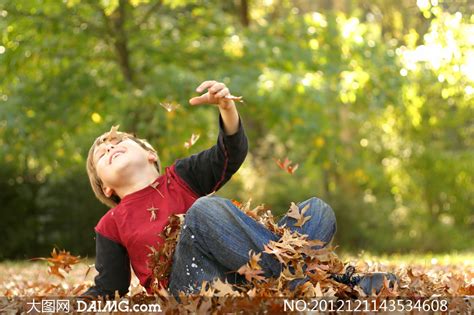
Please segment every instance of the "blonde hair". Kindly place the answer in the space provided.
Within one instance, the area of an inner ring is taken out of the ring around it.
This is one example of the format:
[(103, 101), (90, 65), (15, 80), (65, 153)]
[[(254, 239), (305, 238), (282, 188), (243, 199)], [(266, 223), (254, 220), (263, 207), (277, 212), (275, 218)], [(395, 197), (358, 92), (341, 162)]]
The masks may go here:
[(103, 191), (103, 184), (97, 173), (93, 158), (94, 151), (97, 146), (105, 142), (113, 140), (121, 140), (125, 138), (130, 139), (134, 141), (147, 151), (155, 153), (157, 157), (157, 160), (154, 164), (160, 175), (161, 173), (161, 164), (156, 150), (149, 144), (147, 140), (138, 138), (132, 134), (117, 131), (118, 127), (112, 127), (110, 131), (103, 134), (96, 139), (88, 152), (87, 163), (86, 167), (91, 186), (97, 198), (103, 203), (110, 207), (115, 207), (120, 202), (120, 198), (115, 194), (109, 197), (106, 196)]

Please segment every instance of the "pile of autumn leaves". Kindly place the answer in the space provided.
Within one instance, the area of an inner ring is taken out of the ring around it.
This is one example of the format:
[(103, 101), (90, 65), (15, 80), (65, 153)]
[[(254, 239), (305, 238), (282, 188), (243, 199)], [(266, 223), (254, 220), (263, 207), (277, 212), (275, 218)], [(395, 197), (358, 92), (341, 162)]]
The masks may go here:
[[(338, 259), (331, 246), (319, 249), (312, 249), (316, 246), (320, 247), (325, 244), (318, 240), (309, 240), (306, 235), (302, 235), (285, 227), (281, 227), (276, 224), (272, 213), (263, 206), (259, 206), (252, 209), (249, 202), (242, 204), (234, 200), (233, 203), (249, 216), (262, 224), (274, 233), (280, 236), (279, 241), (270, 241), (264, 248), (263, 252), (272, 255), (281, 262), (283, 267), (281, 275), (277, 278), (265, 278), (261, 267), (259, 263), (262, 253), (249, 252), (249, 262), (236, 271), (245, 277), (248, 283), (244, 285), (232, 285), (218, 280), (208, 285), (203, 285), (199, 295), (207, 297), (214, 296), (248, 297), (305, 296), (311, 297), (326, 294), (333, 296), (337, 294), (346, 297), (356, 294), (352, 289), (329, 278), (330, 273), (342, 273), (345, 265)], [(159, 250), (154, 250), (151, 256), (151, 265), (154, 277), (154, 291), (159, 294), (164, 294), (159, 284), (167, 281), (171, 268), (174, 251), (184, 216), (180, 215), (170, 216), (170, 223), (160, 236), (166, 241)], [(293, 202), (287, 216), (296, 219), (295, 226), (303, 226), (311, 217), (305, 214), (309, 205), (300, 210)], [(291, 280), (304, 278), (303, 265), (307, 265), (306, 273), (314, 281), (309, 281), (296, 290), (289, 290), (288, 284)]]
[[(347, 266), (338, 257), (331, 246), (322, 247), (323, 243), (317, 240), (309, 240), (307, 236), (277, 225), (271, 212), (262, 206), (251, 208), (250, 203), (242, 204), (234, 200), (233, 203), (249, 216), (281, 237), (278, 241), (270, 241), (264, 248), (263, 252), (274, 256), (284, 266), (279, 278), (266, 278), (259, 263), (262, 253), (249, 252), (249, 262), (236, 271), (246, 277), (247, 283), (238, 285), (216, 280), (211, 283), (202, 283), (200, 293), (193, 295), (180, 294), (180, 304), (160, 285), (167, 282), (170, 273), (174, 251), (179, 235), (180, 228), (184, 220), (184, 215), (170, 217), (170, 223), (160, 236), (166, 241), (159, 250), (154, 250), (150, 256), (154, 279), (152, 289), (164, 309), (203, 312), (216, 311), (223, 312), (247, 309), (255, 311), (267, 310), (282, 311), (282, 298), (294, 299), (299, 298), (362, 298), (367, 297), (359, 286), (351, 287), (332, 279), (330, 274), (340, 274), (345, 272)], [(408, 267), (395, 272), (401, 281), (391, 287), (386, 279), (383, 287), (377, 295), (374, 291), (370, 297), (381, 299), (401, 297), (410, 298), (441, 296), (462, 296), (474, 294), (474, 284), (466, 281), (462, 274), (453, 274), (451, 278), (436, 279)], [(300, 209), (292, 203), (287, 215), (296, 220), (295, 226), (302, 226), (311, 218), (305, 214), (307, 207)], [(293, 289), (289, 285), (290, 281), (305, 278), (310, 279)], [(364, 267), (357, 271), (370, 271), (368, 267)], [(137, 301), (146, 296), (135, 295)]]

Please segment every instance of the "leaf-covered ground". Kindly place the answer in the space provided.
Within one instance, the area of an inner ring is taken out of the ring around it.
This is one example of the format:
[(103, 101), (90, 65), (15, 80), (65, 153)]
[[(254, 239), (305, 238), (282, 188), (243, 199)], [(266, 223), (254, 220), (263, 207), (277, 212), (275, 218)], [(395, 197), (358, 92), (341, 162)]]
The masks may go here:
[[(473, 310), (472, 305), (474, 293), (474, 253), (438, 256), (424, 255), (392, 256), (380, 257), (363, 254), (356, 256), (336, 253), (336, 249), (330, 245), (321, 248), (322, 242), (315, 240), (308, 240), (306, 235), (301, 235), (287, 228), (276, 225), (272, 213), (259, 206), (251, 210), (250, 203), (244, 204), (233, 201), (243, 211), (275, 233), (281, 236), (278, 241), (272, 241), (265, 245), (264, 252), (275, 257), (282, 264), (282, 272), (278, 278), (265, 278), (259, 264), (261, 254), (249, 252), (249, 262), (236, 271), (246, 277), (247, 282), (235, 285), (218, 280), (211, 283), (203, 283), (199, 293), (190, 296), (180, 295), (180, 304), (160, 285), (169, 275), (174, 250), (184, 216), (171, 216), (169, 225), (160, 236), (166, 240), (164, 245), (150, 254), (154, 278), (152, 286), (153, 296), (147, 296), (134, 277), (131, 285), (129, 297), (134, 303), (159, 303), (165, 311), (176, 312), (197, 311), (201, 313), (207, 313), (211, 311), (226, 312), (251, 308), (255, 311), (269, 310), (273, 312), (282, 310), (282, 298), (293, 299), (329, 298), (334, 299), (361, 299), (370, 298), (379, 300), (401, 298), (414, 300), (434, 298), (443, 299), (450, 299), (450, 309), (464, 312)], [(11, 298), (21, 296), (36, 297), (70, 297), (79, 295), (91, 284), (96, 273), (90, 260), (80, 260), (66, 251), (53, 250), (50, 257), (21, 262), (5, 262), (0, 265), (0, 296)], [(354, 266), (357, 273), (388, 272), (395, 273), (400, 281), (392, 284), (386, 279), (380, 292), (373, 292), (368, 297), (359, 286), (350, 286), (334, 280), (330, 275), (347, 273), (348, 266)], [(294, 218), (297, 225), (302, 226), (310, 219), (304, 208), (300, 210), (292, 203), (287, 216)], [(3, 298), (0, 304), (0, 311), (21, 308), (20, 302), (16, 304)], [(304, 278), (308, 280), (296, 288), (289, 286), (293, 281)]]
[[(474, 254), (464, 254), (454, 253), (449, 255), (400, 255), (376, 256), (365, 254), (357, 255), (343, 254), (339, 255), (344, 262), (352, 262), (357, 268), (367, 271), (389, 271), (401, 276), (409, 286), (416, 288), (420, 296), (428, 297), (433, 290), (440, 292), (445, 291), (449, 293), (461, 295), (461, 288), (470, 288), (470, 292), (466, 292), (465, 295), (473, 295), (474, 277)], [(89, 270), (89, 265), (94, 264), (92, 259), (84, 259), (78, 264), (73, 266), (71, 271), (62, 279), (48, 273), (48, 267), (45, 262), (35, 261), (10, 261), (0, 263), (0, 296), (67, 296), (76, 295), (84, 291), (86, 287), (92, 284), (96, 272), (94, 268)], [(136, 295), (142, 292), (137, 280), (134, 276), (131, 287), (131, 294)], [(407, 271), (410, 267), (415, 276), (412, 280), (407, 275)], [(2, 307), (9, 307), (4, 301)], [(13, 309), (15, 305), (9, 305)], [(200, 307), (205, 307), (203, 303)]]

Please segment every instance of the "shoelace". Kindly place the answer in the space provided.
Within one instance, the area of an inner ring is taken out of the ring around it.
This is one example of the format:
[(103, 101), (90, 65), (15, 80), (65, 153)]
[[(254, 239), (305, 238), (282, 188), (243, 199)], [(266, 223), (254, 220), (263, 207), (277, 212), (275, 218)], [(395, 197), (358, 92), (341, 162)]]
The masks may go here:
[(355, 271), (355, 267), (354, 267), (350, 265), (346, 267), (346, 270), (344, 274), (333, 274), (332, 273), (331, 278), (338, 282), (348, 285), (352, 287), (356, 285), (360, 282), (360, 277), (354, 275)]

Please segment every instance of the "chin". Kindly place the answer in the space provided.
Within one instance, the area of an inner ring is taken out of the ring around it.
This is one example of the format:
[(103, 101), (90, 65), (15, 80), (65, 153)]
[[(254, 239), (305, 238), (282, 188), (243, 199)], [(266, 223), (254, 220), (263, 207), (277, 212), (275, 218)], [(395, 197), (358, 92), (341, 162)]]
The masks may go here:
[(146, 170), (147, 166), (147, 165), (142, 162), (144, 161), (132, 161), (124, 159), (120, 160), (116, 159), (118, 160), (113, 161), (118, 163), (113, 163), (113, 167), (114, 173), (116, 173), (117, 174), (119, 178), (123, 178), (125, 176), (132, 176), (142, 171), (142, 172)]

